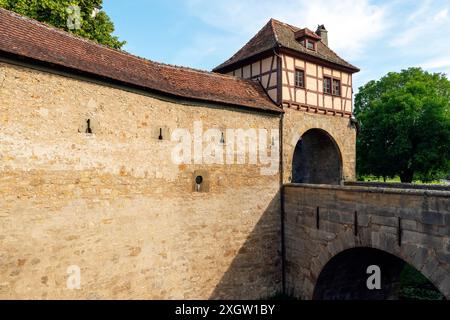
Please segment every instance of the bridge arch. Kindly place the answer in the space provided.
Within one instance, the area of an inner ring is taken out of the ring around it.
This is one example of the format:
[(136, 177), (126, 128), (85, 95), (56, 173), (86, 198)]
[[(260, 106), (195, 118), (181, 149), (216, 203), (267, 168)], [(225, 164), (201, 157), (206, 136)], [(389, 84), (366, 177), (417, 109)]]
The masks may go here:
[(307, 130), (300, 138), (295, 147), (292, 159), (292, 172), (291, 179), (293, 183), (322, 184), (337, 185), (341, 184), (343, 175), (343, 167), (341, 151), (335, 139), (326, 131), (322, 129), (315, 128)]
[[(401, 279), (404, 272), (417, 272), (418, 270), (401, 258), (385, 251), (368, 247), (354, 247), (356, 248), (347, 249), (332, 257), (325, 265), (320, 272), (315, 285), (312, 298), (316, 300), (383, 300), (398, 299), (401, 286)], [(367, 272), (369, 266), (375, 266), (379, 268), (380, 272), (380, 290), (369, 290), (367, 287), (367, 279), (372, 275)], [(443, 294), (434, 286), (427, 276), (424, 280), (423, 286), (437, 298)]]
[(286, 257), (286, 275), (287, 291), (294, 296), (306, 300), (313, 298), (314, 290), (321, 273), (329, 261), (343, 251), (360, 247), (378, 249), (395, 256), (416, 269), (434, 285), (446, 298), (450, 300), (450, 280), (449, 245), (450, 241), (448, 208), (450, 208), (450, 192), (446, 191), (385, 188), (374, 188), (351, 186), (288, 184), (283, 187), (284, 199), (284, 214)]

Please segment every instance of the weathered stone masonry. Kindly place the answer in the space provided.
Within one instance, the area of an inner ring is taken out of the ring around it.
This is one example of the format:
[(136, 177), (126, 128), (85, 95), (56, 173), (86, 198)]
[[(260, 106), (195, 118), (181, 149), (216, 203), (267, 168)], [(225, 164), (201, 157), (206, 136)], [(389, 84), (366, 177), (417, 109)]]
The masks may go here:
[[(402, 259), (420, 271), (448, 298), (450, 297), (450, 191), (442, 191), (386, 188), (376, 188), (344, 186), (320, 186), (291, 184), (284, 187), (285, 196), (286, 260), (286, 273), (289, 292), (304, 299), (311, 299), (318, 278), (325, 265), (335, 256), (347, 249), (358, 247), (379, 249)], [(319, 214), (319, 227), (317, 227), (317, 214)], [(355, 220), (358, 230), (355, 236)], [(399, 246), (399, 231), (401, 237)]]
[[(261, 176), (260, 166), (242, 165), (211, 166), (193, 165), (173, 165), (170, 152), (176, 144), (167, 137), (158, 141), (159, 127), (192, 129), (193, 120), (202, 120), (205, 128), (278, 128), (279, 116), (204, 106), (187, 105), (161, 100), (150, 96), (6, 63), (0, 63), (1, 84), (0, 91), (0, 247), (0, 298), (75, 298), (180, 299), (232, 297), (239, 298), (257, 298), (271, 295), (280, 290), (279, 176)], [(191, 189), (195, 170), (204, 170), (209, 173), (210, 192), (197, 194)], [(82, 279), (81, 290), (66, 289), (67, 268), (72, 265), (80, 265)], [(86, 118), (92, 119), (93, 135), (84, 134)]]

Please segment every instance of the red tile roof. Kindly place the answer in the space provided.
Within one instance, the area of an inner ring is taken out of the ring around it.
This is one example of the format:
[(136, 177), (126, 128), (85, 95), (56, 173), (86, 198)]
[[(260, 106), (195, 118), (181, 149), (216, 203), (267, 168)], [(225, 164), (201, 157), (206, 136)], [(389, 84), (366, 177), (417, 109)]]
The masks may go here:
[(276, 48), (285, 48), (313, 58), (321, 60), (344, 68), (350, 72), (357, 72), (360, 70), (340, 57), (326, 45), (321, 41), (316, 42), (316, 51), (309, 50), (296, 40), (296, 32), (304, 30), (305, 34), (312, 36), (309, 32), (314, 33), (308, 29), (302, 29), (279, 21), (272, 18), (254, 37), (229, 59), (214, 69), (217, 72), (228, 72), (234, 68), (234, 66), (245, 60), (249, 59), (260, 54)]
[(321, 40), (321, 37), (319, 36), (314, 32), (307, 28), (304, 28), (299, 30), (294, 33), (294, 37), (297, 39), (305, 37), (309, 37), (314, 39), (317, 40)]
[(89, 75), (97, 76), (124, 84), (184, 98), (230, 105), (257, 110), (262, 110), (279, 113), (283, 112), (269, 97), (260, 84), (256, 82), (204, 71), (158, 63), (140, 58), (118, 50), (114, 50), (36, 21), (0, 8), (0, 56), (5, 53), (60, 67)]

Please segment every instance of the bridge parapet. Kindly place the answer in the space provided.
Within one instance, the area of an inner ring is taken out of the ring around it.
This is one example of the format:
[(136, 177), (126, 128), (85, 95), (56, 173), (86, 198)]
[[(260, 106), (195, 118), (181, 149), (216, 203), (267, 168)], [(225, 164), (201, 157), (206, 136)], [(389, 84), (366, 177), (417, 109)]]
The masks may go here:
[(284, 186), (284, 211), (286, 267), (286, 283), (291, 293), (304, 299), (311, 299), (320, 273), (331, 258), (348, 249), (361, 247), (378, 249), (400, 258), (420, 271), (448, 298), (450, 297), (450, 191), (442, 190), (407, 189), (355, 186), (342, 186), (289, 184)]
[(416, 189), (425, 190), (446, 191), (450, 191), (450, 185), (436, 185), (418, 184), (396, 183), (375, 182), (353, 181), (348, 181), (350, 182), (345, 182), (345, 186), (367, 187), (372, 188), (386, 188), (393, 189), (391, 188), (398, 189)]

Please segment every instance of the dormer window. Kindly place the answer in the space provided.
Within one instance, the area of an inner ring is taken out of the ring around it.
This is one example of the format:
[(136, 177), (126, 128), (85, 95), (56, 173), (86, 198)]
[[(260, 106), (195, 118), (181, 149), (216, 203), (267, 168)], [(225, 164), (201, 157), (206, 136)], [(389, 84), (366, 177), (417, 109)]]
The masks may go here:
[(301, 45), (305, 47), (310, 50), (315, 51), (316, 47), (315, 41), (309, 40), (310, 39), (305, 39), (301, 41), (299, 41)]
[(299, 30), (295, 32), (295, 39), (301, 44), (308, 49), (314, 51), (316, 50), (316, 43), (321, 40), (321, 37), (317, 35), (317, 34), (306, 28)]
[(306, 48), (310, 50), (315, 50), (315, 43), (310, 40), (306, 40)]

